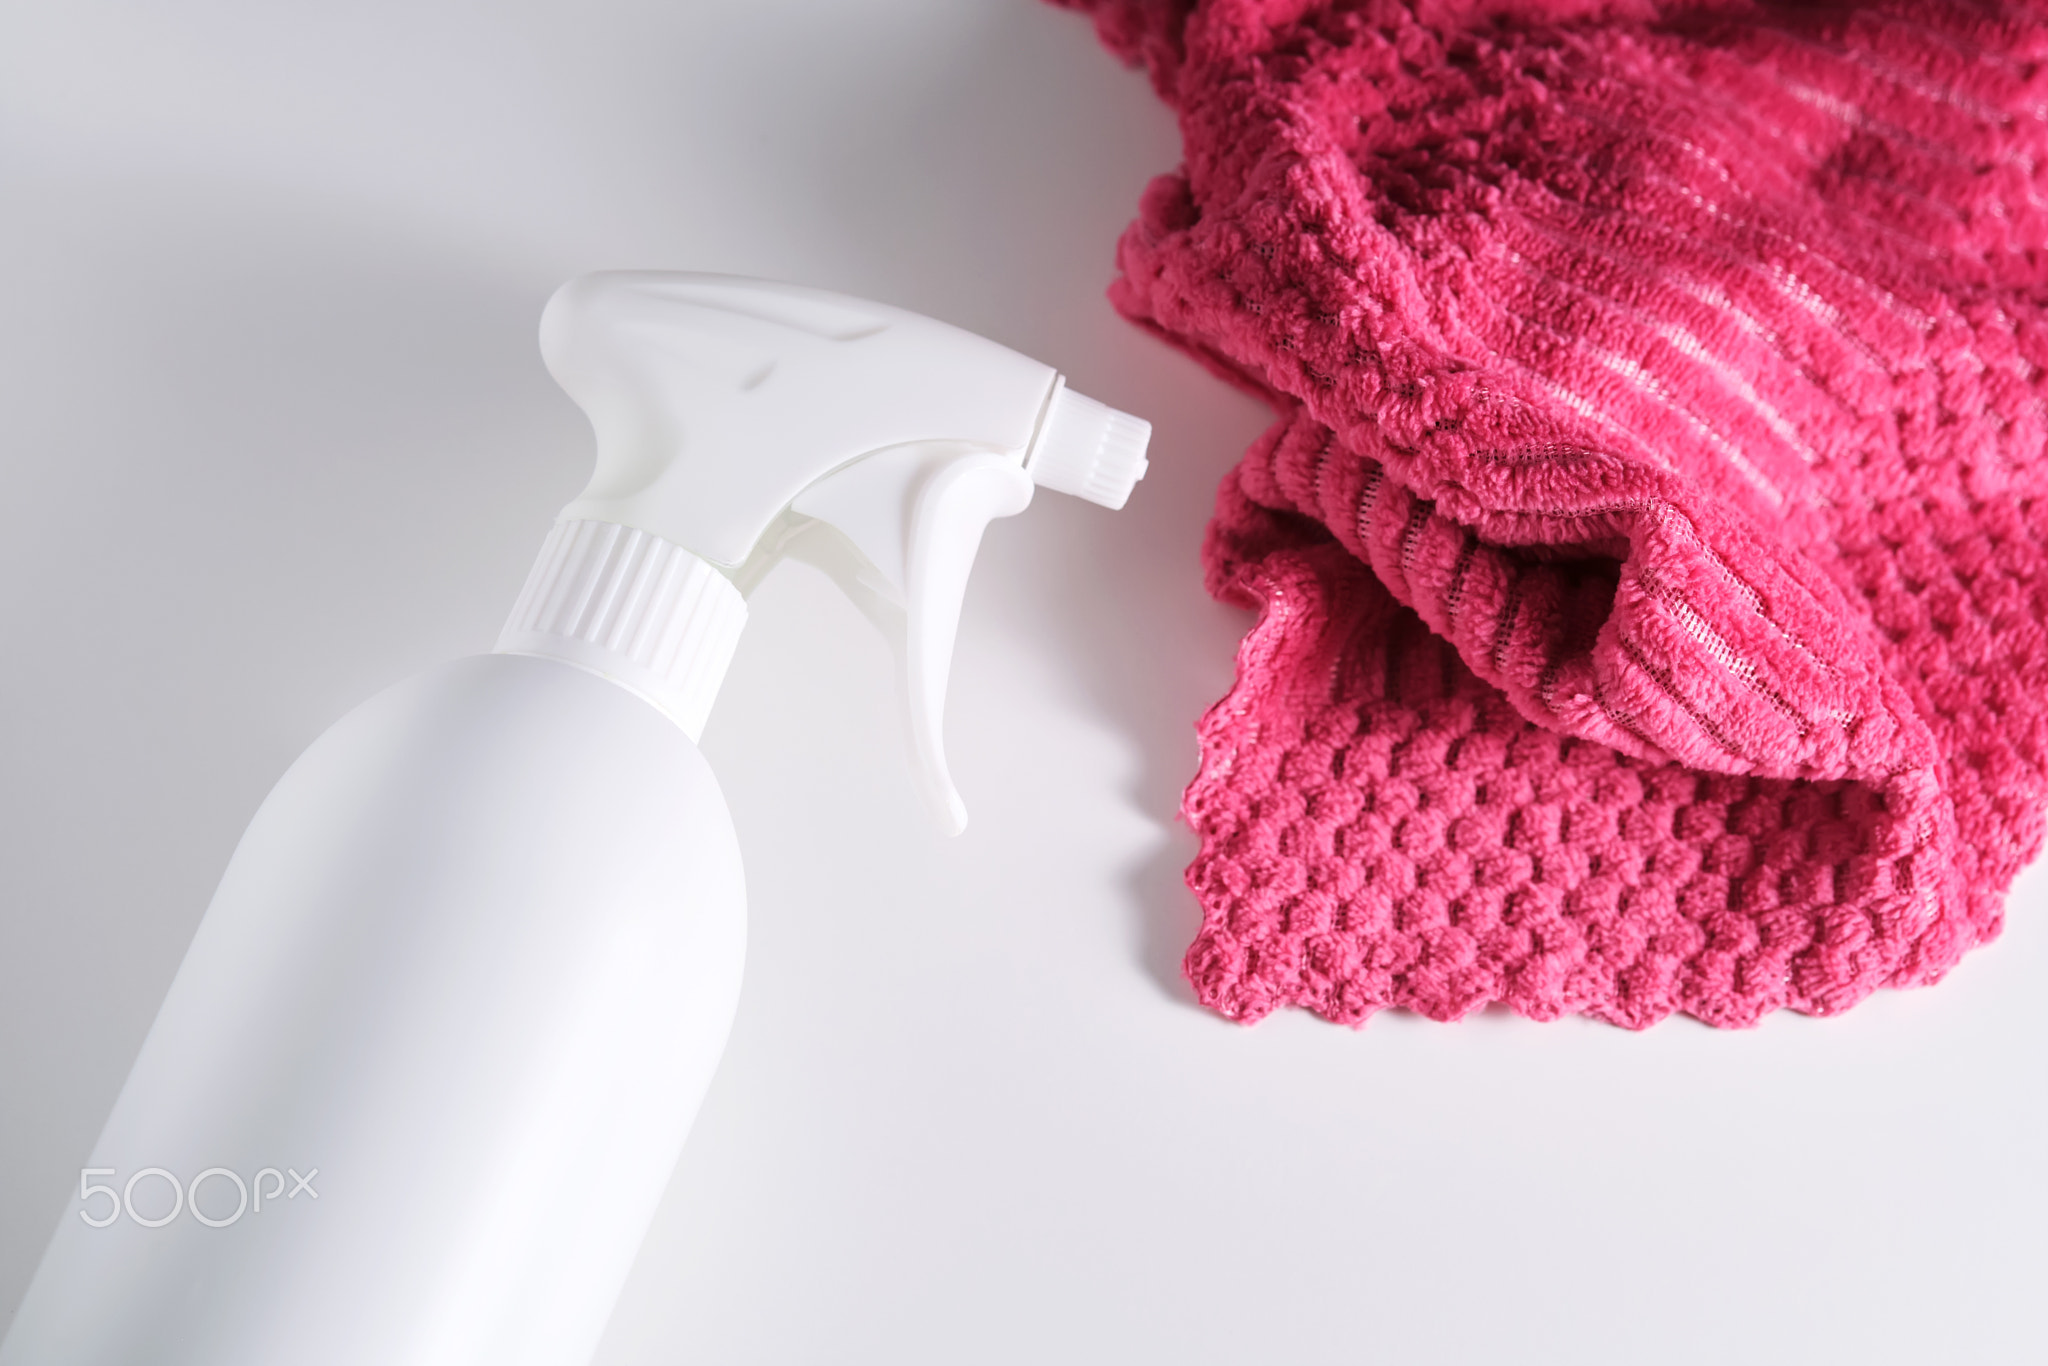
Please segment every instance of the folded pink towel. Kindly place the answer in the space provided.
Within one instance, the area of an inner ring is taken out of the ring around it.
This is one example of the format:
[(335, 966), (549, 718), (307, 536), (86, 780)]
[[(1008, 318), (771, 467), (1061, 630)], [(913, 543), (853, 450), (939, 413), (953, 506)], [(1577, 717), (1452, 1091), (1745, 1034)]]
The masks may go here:
[(1874, 5), (1278, 0), (1066, 0), (1092, 12), (1112, 49), (1146, 62), (1185, 131), (1186, 167), (1155, 182), (1120, 248), (1119, 308), (1271, 399), (1281, 417), (1224, 482), (1205, 553), (1213, 592), (1262, 612), (1239, 654), (1237, 686), (1202, 721), (1203, 762), (1183, 808), (1203, 846), (1188, 875), (1205, 915), (1185, 968), (1202, 1001), (1242, 1021), (1293, 1004), (1354, 1024), (1391, 1005), (1450, 1020), (1494, 1001), (1537, 1019), (1578, 1012), (1637, 1028), (1680, 1010), (1717, 1025), (1748, 1025), (1773, 1008), (1832, 1014), (1880, 987), (1929, 983), (2000, 928), (2003, 891), (2041, 843), (2048, 786), (2048, 425), (2041, 380), (2048, 363), (2048, 29), (2037, 6), (1899, 0)]

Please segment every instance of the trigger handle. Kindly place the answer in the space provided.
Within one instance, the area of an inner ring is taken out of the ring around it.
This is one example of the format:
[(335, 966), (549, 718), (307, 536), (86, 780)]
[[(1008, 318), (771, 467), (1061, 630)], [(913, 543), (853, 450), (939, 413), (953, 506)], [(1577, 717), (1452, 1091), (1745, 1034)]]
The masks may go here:
[(914, 771), (921, 794), (944, 834), (959, 835), (967, 824), (966, 808), (951, 778), (943, 743), (943, 714), (966, 583), (988, 522), (1023, 511), (1031, 500), (1035, 483), (1015, 461), (984, 453), (955, 460), (941, 467), (920, 487), (912, 516), (906, 566), (906, 626), (901, 663)]
[(935, 443), (886, 449), (845, 467), (801, 493), (790, 506), (809, 529), (831, 528), (824, 536), (800, 535), (778, 550), (825, 568), (889, 641), (896, 654), (914, 778), (921, 795), (942, 831), (953, 836), (965, 829), (967, 813), (951, 777), (943, 745), (943, 712), (966, 584), (987, 522), (1025, 510), (1036, 485), (1017, 457)]

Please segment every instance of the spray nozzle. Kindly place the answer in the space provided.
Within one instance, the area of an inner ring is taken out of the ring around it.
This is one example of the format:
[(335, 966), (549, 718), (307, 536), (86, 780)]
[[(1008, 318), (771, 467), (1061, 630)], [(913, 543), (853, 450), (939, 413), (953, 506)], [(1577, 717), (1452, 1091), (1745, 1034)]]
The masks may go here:
[(1151, 424), (1071, 390), (1057, 384), (1044, 421), (1025, 464), (1036, 485), (1081, 497), (1113, 510), (1121, 509), (1149, 466), (1145, 456)]
[(743, 278), (689, 273), (603, 272), (569, 282), (551, 299), (542, 321), (542, 351), (550, 371), (589, 416), (598, 437), (597, 472), (563, 519), (617, 523), (666, 540), (722, 571), (744, 594), (785, 557), (824, 568), (889, 640), (897, 655), (918, 787), (943, 829), (958, 834), (967, 818), (945, 762), (941, 716), (967, 577), (988, 521), (1024, 510), (1038, 485), (1120, 509), (1143, 472), (1150, 425), (1071, 391), (1054, 370), (971, 333), (908, 312), (816, 290)]

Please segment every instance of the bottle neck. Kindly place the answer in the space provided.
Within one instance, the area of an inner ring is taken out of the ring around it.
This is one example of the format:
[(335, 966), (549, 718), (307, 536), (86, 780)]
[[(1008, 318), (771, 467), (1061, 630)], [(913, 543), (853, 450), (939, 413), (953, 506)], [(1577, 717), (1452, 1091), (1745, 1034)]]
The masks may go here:
[(564, 520), (554, 524), (493, 652), (554, 658), (594, 671), (637, 693), (671, 717), (694, 741), (698, 739), (733, 655), (748, 614), (743, 596), (727, 577), (693, 553), (640, 529), (604, 521)]

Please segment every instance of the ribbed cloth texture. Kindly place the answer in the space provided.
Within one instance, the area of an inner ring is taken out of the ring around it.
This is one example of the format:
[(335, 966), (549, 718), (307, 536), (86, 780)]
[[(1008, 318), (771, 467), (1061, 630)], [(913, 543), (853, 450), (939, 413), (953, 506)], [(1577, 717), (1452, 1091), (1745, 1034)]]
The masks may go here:
[(1451, 1020), (1495, 1001), (1536, 1019), (1578, 1012), (1637, 1028), (1680, 1010), (1717, 1025), (1748, 1025), (1776, 1008), (1832, 1014), (1880, 987), (1931, 983), (2000, 928), (2004, 890), (2041, 843), (2048, 788), (2048, 484), (2043, 242), (2048, 236), (2048, 36), (2039, 7), (1910, 0), (1865, 6), (1081, 0), (1114, 50), (1146, 64), (1184, 131), (1186, 166), (1154, 182), (1120, 248), (1119, 308), (1273, 402), (1280, 418), (1223, 483), (1204, 555), (1213, 592), (1261, 613), (1239, 654), (1237, 685), (1201, 722), (1202, 765), (1184, 803), (1202, 848), (1188, 875), (1204, 916), (1185, 968), (1202, 1002), (1242, 1021), (1291, 1005), (1354, 1024), (1389, 1006)]
[(731, 582), (698, 556), (646, 531), (602, 521), (566, 520), (554, 524), (497, 644), (498, 652), (557, 656), (615, 677), (667, 710), (694, 740), (699, 736), (734, 653), (746, 619), (745, 600)]

